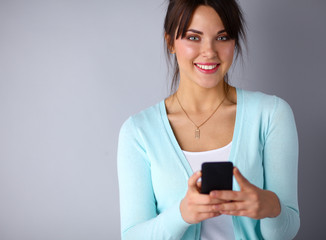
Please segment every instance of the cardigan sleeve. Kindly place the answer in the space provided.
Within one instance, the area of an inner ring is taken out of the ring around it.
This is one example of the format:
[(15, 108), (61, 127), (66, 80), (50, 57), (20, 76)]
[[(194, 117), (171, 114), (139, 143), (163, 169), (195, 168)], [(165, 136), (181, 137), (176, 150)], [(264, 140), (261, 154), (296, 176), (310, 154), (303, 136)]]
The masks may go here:
[(264, 239), (278, 240), (293, 239), (299, 230), (300, 224), (297, 191), (298, 157), (298, 137), (294, 117), (291, 108), (286, 102), (279, 98), (275, 97), (275, 105), (273, 113), (269, 120), (269, 126), (266, 133), (263, 156), (264, 176), (264, 188), (277, 194), (281, 204), (281, 211), (280, 215), (274, 218), (266, 218), (261, 220), (261, 232)]
[(179, 208), (180, 202), (177, 202), (165, 211), (159, 214), (157, 212), (156, 201), (151, 179), (151, 162), (148, 158), (142, 137), (134, 123), (132, 116), (123, 125), (120, 131), (118, 147), (118, 161), (117, 159), (119, 185), (121, 224), (121, 233), (122, 239), (128, 240), (129, 239), (135, 240), (139, 239), (143, 240), (156, 239), (154, 240), (165, 239), (174, 240), (181, 239), (184, 233), (190, 225), (183, 220)]

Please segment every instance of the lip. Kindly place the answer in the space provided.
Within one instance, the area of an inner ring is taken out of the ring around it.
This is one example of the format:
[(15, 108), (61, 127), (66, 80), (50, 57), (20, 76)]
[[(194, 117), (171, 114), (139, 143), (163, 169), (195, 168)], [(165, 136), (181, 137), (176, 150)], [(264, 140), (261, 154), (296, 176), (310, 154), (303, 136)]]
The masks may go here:
[[(210, 74), (215, 73), (218, 69), (220, 65), (219, 63), (195, 63), (194, 66), (201, 72), (206, 74)], [(197, 66), (197, 64), (202, 65), (210, 66), (211, 65), (218, 65), (215, 68), (211, 69), (203, 69)]]

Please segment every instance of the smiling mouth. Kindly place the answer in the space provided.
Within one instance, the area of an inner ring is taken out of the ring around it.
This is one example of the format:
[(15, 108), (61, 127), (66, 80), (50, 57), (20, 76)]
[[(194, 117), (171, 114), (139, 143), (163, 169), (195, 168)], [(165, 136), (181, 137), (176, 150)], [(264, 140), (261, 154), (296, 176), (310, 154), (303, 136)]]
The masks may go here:
[(219, 64), (210, 65), (206, 65), (198, 64), (195, 63), (196, 66), (201, 69), (206, 70), (211, 70), (217, 67)]
[(218, 69), (220, 65), (220, 64), (215, 63), (213, 64), (206, 63), (202, 64), (196, 63), (194, 65), (196, 66), (199, 71), (206, 74), (210, 74), (215, 73)]

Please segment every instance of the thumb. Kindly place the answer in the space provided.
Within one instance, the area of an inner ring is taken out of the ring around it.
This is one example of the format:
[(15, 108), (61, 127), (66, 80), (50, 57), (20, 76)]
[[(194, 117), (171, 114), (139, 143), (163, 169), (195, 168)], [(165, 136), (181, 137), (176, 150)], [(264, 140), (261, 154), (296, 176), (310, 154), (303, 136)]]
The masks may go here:
[(250, 188), (252, 185), (241, 173), (237, 167), (234, 167), (233, 172), (234, 175), (241, 189), (246, 188)]
[(189, 178), (188, 183), (188, 188), (189, 190), (193, 190), (197, 191), (198, 190), (197, 183), (198, 179), (200, 178), (202, 174), (201, 175), (201, 171), (198, 171), (196, 172)]

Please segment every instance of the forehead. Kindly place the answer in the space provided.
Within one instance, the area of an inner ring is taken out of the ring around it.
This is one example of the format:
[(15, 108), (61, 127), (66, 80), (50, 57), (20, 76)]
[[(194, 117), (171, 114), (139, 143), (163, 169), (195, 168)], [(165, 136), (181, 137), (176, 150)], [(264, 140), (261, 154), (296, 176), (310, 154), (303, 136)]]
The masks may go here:
[(197, 7), (192, 16), (188, 29), (204, 30), (217, 32), (224, 29), (224, 26), (222, 21), (218, 14), (212, 7), (208, 6), (201, 6)]

